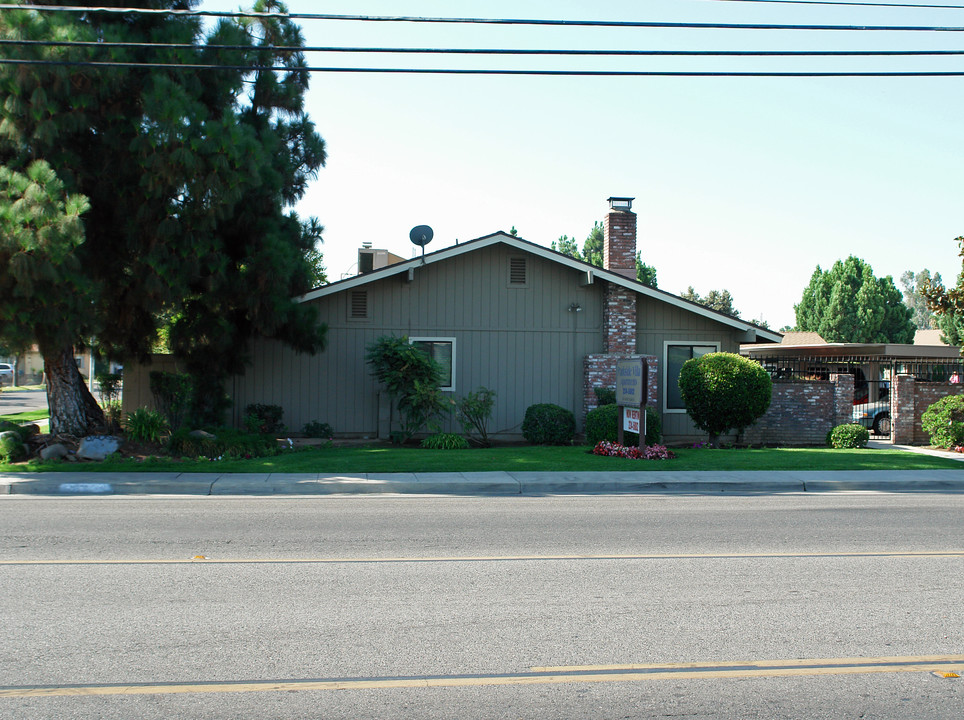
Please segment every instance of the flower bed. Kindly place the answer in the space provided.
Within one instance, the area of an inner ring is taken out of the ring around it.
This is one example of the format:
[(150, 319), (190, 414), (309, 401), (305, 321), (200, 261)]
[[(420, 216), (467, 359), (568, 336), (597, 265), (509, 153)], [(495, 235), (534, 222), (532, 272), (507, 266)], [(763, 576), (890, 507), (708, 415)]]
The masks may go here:
[(643, 450), (634, 446), (629, 447), (605, 440), (596, 444), (592, 450), (593, 454), (602, 456), (621, 457), (629, 459), (643, 459), (650, 460), (673, 459), (677, 456), (666, 447), (661, 445), (646, 446)]

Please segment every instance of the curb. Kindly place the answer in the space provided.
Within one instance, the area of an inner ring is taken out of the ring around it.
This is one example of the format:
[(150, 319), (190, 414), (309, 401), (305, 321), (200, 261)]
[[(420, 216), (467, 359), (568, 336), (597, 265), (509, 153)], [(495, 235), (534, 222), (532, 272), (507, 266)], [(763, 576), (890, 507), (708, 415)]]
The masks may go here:
[(683, 472), (607, 473), (597, 472), (575, 473), (516, 472), (358, 474), (330, 475), (315, 473), (292, 474), (266, 473), (232, 474), (200, 473), (49, 473), (0, 475), (0, 495), (73, 496), (169, 495), (174, 496), (304, 496), (392, 494), (405, 495), (488, 496), (579, 494), (685, 494), (700, 495), (818, 493), (864, 491), (895, 493), (921, 492), (964, 493), (964, 472), (953, 470), (924, 470), (916, 471), (739, 472)]

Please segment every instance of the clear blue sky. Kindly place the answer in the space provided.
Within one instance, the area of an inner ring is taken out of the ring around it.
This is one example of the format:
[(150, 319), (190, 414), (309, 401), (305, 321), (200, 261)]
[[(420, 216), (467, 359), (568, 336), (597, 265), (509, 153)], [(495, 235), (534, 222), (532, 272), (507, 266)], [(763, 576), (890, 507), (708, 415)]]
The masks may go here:
[[(669, 291), (728, 289), (745, 319), (764, 319), (775, 329), (794, 322), (793, 309), (814, 269), (853, 254), (870, 262), (878, 276), (928, 268), (953, 282), (961, 268), (954, 239), (964, 233), (964, 78), (614, 78), (313, 74), (306, 108), (327, 144), (329, 162), (296, 210), (317, 217), (326, 229), (323, 249), (331, 280), (351, 272), (362, 241), (410, 257), (409, 229), (423, 223), (435, 228), (431, 250), (514, 226), (523, 238), (547, 246), (564, 233), (581, 241), (605, 212), (609, 195), (634, 196), (643, 259), (657, 268), (659, 288)], [(637, 49), (963, 49), (964, 33), (929, 33), (550, 28), (301, 21), (308, 45)], [(290, 0), (289, 11), (351, 14), (668, 21), (964, 26), (964, 10), (831, 7), (683, 0), (586, 2), (414, 0)], [(908, 69), (964, 70), (964, 58), (540, 58), (310, 55), (309, 65), (743, 70)], [(235, 10), (239, 3), (204, 0), (201, 10)]]

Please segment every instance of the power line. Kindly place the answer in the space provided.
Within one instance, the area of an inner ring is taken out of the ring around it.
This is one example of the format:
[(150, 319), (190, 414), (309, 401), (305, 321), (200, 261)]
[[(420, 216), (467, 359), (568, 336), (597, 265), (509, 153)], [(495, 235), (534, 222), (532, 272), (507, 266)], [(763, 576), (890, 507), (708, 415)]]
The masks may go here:
[[(583, 49), (517, 49), (495, 48), (435, 48), (308, 46), (271, 46), (269, 50), (279, 52), (375, 54), (415, 54), (438, 55), (451, 54), (490, 55), (557, 56), (633, 56), (762, 57), (908, 56), (949, 56), (964, 55), (964, 50), (834, 50), (830, 51), (752, 50), (643, 50)], [(264, 49), (249, 45), (201, 45), (186, 43), (118, 42), (82, 41), (63, 41), (0, 39), (0, 46), (8, 45), (31, 47), (65, 47), (143, 49), (253, 51)]]
[(440, 17), (355, 15), (308, 13), (260, 13), (241, 11), (235, 12), (138, 8), (123, 8), (0, 4), (0, 10), (32, 10), (40, 12), (57, 12), (135, 14), (239, 18), (243, 17), (287, 19), (373, 22), (508, 25), (630, 28), (688, 29), (792, 30), (843, 31), (937, 32), (964, 32), (964, 27), (950, 26), (852, 25), (746, 23), (723, 23), (580, 20)]
[(964, 6), (958, 5), (927, 4), (921, 3), (895, 3), (873, 2), (851, 2), (832, 0), (707, 0), (713, 2), (739, 2), (753, 4), (767, 3), (774, 4), (792, 4), (859, 7), (881, 7), (927, 9), (946, 9), (957, 10), (964, 9)]
[(530, 70), (496, 69), (414, 68), (324, 67), (224, 65), (79, 61), (24, 60), (0, 58), (0, 65), (7, 64), (34, 66), (66, 66), (108, 68), (134, 68), (200, 70), (228, 70), (248, 72), (264, 71), (281, 72), (390, 74), (479, 75), (613, 77), (964, 77), (964, 71), (827, 71), (823, 72), (745, 71), (739, 72), (717, 71), (634, 71), (612, 70)]

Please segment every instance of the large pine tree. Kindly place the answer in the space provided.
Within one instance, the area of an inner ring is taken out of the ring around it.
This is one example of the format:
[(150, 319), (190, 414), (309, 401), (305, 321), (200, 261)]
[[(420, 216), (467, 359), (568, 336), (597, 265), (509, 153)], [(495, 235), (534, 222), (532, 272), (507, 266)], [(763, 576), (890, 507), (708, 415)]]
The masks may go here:
[[(253, 333), (278, 337), (305, 351), (320, 350), (325, 332), (308, 310), (290, 299), (311, 287), (311, 267), (306, 258), (319, 236), (317, 223), (304, 223), (283, 209), (301, 197), (308, 180), (324, 162), (324, 146), (302, 109), (308, 75), (303, 71), (184, 70), (181, 64), (259, 66), (304, 64), (300, 53), (273, 49), (303, 44), (298, 29), (280, 17), (241, 22), (224, 20), (206, 37), (196, 16), (97, 11), (87, 13), (7, 9), (0, 17), (0, 38), (20, 40), (63, 40), (97, 42), (99, 46), (22, 45), (10, 52), (20, 58), (45, 62), (149, 63), (155, 67), (38, 64), (0, 66), (0, 85), (7, 100), (0, 108), (0, 163), (18, 171), (39, 158), (48, 161), (69, 192), (87, 196), (91, 208), (84, 218), (84, 242), (74, 249), (83, 282), (83, 315), (64, 314), (65, 332), (52, 344), (35, 334), (45, 358), (52, 431), (83, 434), (97, 419), (68, 412), (66, 408), (91, 404), (79, 374), (69, 372), (74, 349), (93, 337), (116, 358), (143, 359), (148, 355), (164, 316), (178, 318), (175, 347), (196, 375), (221, 381), (227, 372), (240, 371), (246, 342)], [(96, 6), (186, 10), (196, 6), (196, 0), (111, 1)], [(273, 0), (258, 0), (255, 10), (284, 12), (284, 6)], [(113, 43), (185, 44), (180, 48), (109, 46)], [(16, 321), (29, 329), (36, 318), (21, 315)], [(69, 378), (63, 385), (48, 382), (57, 375)]]
[(912, 343), (915, 332), (911, 311), (906, 305), (891, 276), (876, 278), (870, 265), (858, 258), (851, 256), (844, 261), (837, 261), (828, 272), (817, 266), (799, 304), (794, 306), (797, 330), (818, 332), (827, 342), (872, 343)]

